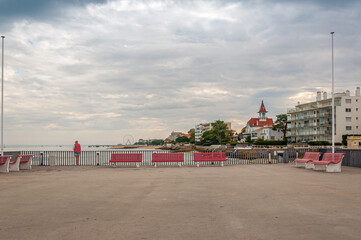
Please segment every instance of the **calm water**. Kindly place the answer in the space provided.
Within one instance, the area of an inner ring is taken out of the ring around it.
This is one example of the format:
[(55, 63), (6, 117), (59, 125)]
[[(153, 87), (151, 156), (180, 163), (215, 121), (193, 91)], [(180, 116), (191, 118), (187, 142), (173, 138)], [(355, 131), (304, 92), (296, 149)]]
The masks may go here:
[[(43, 145), (33, 146), (28, 146), (24, 145), (22, 146), (8, 146), (4, 147), (4, 151), (55, 151), (72, 151), (73, 149), (73, 145), (55, 145), (47, 146)], [(100, 145), (97, 147), (93, 145), (81, 145), (82, 151), (93, 151), (108, 150), (112, 150), (108, 148), (110, 147)], [(134, 149), (123, 149), (127, 151), (133, 150), (136, 151), (142, 150), (145, 151), (150, 151), (154, 149), (146, 149), (136, 148)], [(120, 150), (122, 149), (117, 149)]]

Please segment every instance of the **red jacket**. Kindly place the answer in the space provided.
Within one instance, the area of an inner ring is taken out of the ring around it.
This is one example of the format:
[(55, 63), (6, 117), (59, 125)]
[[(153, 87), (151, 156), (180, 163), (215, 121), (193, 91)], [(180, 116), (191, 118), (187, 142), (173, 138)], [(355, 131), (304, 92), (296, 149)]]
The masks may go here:
[(74, 146), (74, 153), (81, 153), (81, 147), (79, 143), (75, 143)]

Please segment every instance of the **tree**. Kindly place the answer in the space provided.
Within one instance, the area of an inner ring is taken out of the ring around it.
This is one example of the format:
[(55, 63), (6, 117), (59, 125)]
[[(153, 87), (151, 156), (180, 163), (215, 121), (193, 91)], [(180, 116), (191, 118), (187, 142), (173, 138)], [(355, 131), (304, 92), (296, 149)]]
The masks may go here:
[(187, 137), (185, 136), (181, 136), (177, 138), (176, 139), (175, 141), (179, 143), (189, 142), (191, 140)]
[[(228, 126), (224, 121), (218, 120), (213, 123), (212, 124), (212, 130), (211, 130), (213, 135), (220, 144), (222, 144), (222, 139), (230, 141), (229, 135), (230, 137), (233, 133), (228, 129)], [(228, 135), (228, 140), (227, 138)]]
[(272, 129), (274, 130), (278, 130), (282, 131), (284, 135), (283, 139), (286, 140), (287, 126), (287, 114), (281, 114), (276, 116), (277, 120), (276, 118), (275, 124), (274, 124)]
[(149, 145), (163, 145), (164, 144), (164, 140), (160, 139), (158, 140), (152, 140)]
[(251, 143), (252, 142), (251, 137), (250, 135), (246, 137), (246, 142)]
[(193, 128), (189, 130), (188, 133), (191, 137), (190, 138), (190, 142), (193, 143), (195, 142), (195, 129)]
[(246, 131), (246, 127), (243, 127), (240, 133), (240, 134), (244, 134)]
[(207, 130), (209, 131), (205, 131), (202, 135), (201, 142), (204, 146), (204, 144), (210, 145), (216, 143), (217, 143), (217, 141), (214, 135), (213, 134), (212, 130)]
[(245, 127), (241, 129), (241, 131), (238, 135), (238, 140), (240, 140), (245, 137), (243, 135), (246, 131), (246, 127)]

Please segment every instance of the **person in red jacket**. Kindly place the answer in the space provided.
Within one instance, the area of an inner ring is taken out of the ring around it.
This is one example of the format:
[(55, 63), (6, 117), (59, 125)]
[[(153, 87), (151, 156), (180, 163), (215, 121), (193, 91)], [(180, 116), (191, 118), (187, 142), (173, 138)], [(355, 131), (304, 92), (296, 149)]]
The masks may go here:
[(76, 165), (79, 165), (79, 158), (81, 151), (81, 147), (77, 140), (76, 140), (73, 148), (74, 154), (76, 161)]

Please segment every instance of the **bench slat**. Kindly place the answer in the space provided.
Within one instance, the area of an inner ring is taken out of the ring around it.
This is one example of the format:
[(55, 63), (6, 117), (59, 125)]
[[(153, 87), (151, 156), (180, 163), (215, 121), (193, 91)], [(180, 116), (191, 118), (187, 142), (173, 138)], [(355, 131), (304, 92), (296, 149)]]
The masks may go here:
[(9, 155), (3, 155), (5, 156), (0, 156), (0, 165), (1, 165), (5, 164), (9, 157), (10, 158), (13, 156)]
[(345, 154), (346, 153), (325, 153), (323, 156), (321, 161), (313, 161), (313, 164), (320, 165), (328, 165), (332, 163), (333, 164), (337, 164), (341, 162)]
[(26, 163), (33, 157), (35, 156), (33, 155), (18, 155), (20, 158), (21, 156), (20, 163)]
[(184, 153), (152, 153), (152, 162), (184, 162)]
[(112, 153), (111, 156), (111, 160), (110, 158), (109, 162), (142, 162), (142, 153)]
[(301, 159), (295, 159), (295, 162), (306, 163), (314, 161), (318, 161), (321, 154), (320, 152), (307, 152), (303, 155), (305, 156)]
[(227, 161), (226, 157), (224, 152), (219, 152), (215, 153), (194, 153), (194, 161), (197, 162), (218, 161)]

